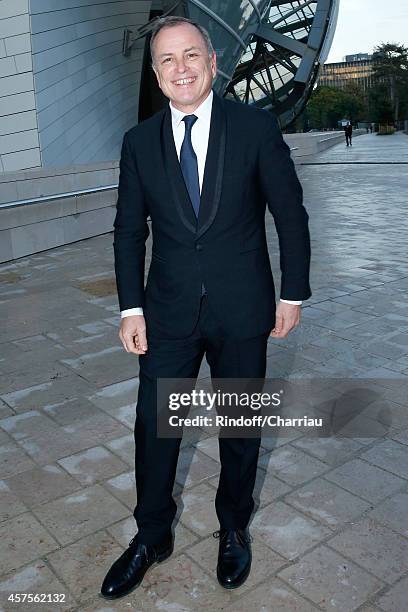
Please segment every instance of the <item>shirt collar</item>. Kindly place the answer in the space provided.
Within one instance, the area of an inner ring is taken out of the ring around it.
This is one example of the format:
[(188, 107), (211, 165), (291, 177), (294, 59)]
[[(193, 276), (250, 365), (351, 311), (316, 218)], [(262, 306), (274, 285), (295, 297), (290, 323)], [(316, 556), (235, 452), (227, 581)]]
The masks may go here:
[[(213, 91), (211, 90), (208, 96), (192, 114), (196, 115), (199, 120), (210, 120), (212, 107), (213, 97)], [(192, 113), (186, 113), (174, 107), (170, 100), (169, 105), (171, 110), (172, 122), (174, 126), (178, 127), (183, 119), (186, 115)]]

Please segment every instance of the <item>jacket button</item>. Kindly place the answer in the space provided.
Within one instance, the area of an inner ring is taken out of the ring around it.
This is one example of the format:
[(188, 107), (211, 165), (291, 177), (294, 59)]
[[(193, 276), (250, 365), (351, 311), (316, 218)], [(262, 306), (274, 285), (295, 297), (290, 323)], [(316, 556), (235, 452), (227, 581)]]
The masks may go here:
[(204, 248), (203, 247), (202, 245), (198, 243), (198, 244), (195, 245), (195, 247), (196, 251), (200, 251)]

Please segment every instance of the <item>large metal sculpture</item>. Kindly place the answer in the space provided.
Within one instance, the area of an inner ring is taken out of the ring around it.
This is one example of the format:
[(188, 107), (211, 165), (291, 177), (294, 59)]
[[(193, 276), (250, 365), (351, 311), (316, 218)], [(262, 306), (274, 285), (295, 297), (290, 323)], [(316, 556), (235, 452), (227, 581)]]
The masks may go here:
[[(317, 77), (320, 65), (325, 61), (330, 48), (337, 20), (339, 0), (225, 0), (188, 0), (177, 2), (162, 0), (153, 4), (157, 10), (155, 14), (177, 14), (191, 17), (208, 29), (218, 56), (218, 75), (213, 87), (222, 95), (234, 98), (239, 101), (274, 110), (278, 117), (282, 128), (287, 127), (302, 111)], [(148, 23), (139, 33), (138, 38), (148, 33), (150, 28)]]

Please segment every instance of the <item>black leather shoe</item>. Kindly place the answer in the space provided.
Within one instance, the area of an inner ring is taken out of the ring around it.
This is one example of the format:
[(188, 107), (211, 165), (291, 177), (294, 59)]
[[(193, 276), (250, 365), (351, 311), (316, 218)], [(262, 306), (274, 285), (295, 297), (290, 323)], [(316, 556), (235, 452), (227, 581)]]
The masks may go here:
[(107, 574), (103, 582), (101, 589), (102, 596), (108, 599), (115, 599), (124, 596), (140, 585), (146, 572), (151, 565), (162, 562), (172, 554), (174, 546), (174, 538), (171, 532), (167, 538), (157, 545), (147, 545), (140, 541), (137, 534), (131, 541), (128, 548), (113, 564)]
[(250, 572), (252, 556), (250, 544), (252, 540), (247, 529), (222, 529), (213, 533), (214, 538), (219, 538), (219, 549), (217, 569), (217, 578), (222, 587), (229, 589), (236, 588), (240, 586), (244, 583)]

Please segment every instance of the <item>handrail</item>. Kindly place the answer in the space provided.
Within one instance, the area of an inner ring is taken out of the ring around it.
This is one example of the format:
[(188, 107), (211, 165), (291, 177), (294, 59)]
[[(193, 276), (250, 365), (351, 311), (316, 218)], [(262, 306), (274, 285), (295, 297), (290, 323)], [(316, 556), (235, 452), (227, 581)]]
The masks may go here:
[(0, 204), (0, 209), (11, 208), (28, 205), (65, 199), (78, 196), (113, 190), (118, 188), (118, 184), (109, 185), (88, 189), (62, 193), (22, 200)]
[[(0, 204), (0, 209), (16, 208), (16, 207), (60, 200), (84, 195), (108, 191), (118, 188), (118, 184), (113, 184), (104, 186), (81, 190), (71, 192), (67, 192), (38, 197)], [(297, 147), (290, 147), (291, 151), (299, 149)]]
[[(108, 191), (118, 188), (118, 184), (113, 184), (104, 186), (70, 192), (67, 192), (56, 194), (21, 200), (0, 204), (0, 209), (16, 208), (16, 207), (60, 200), (84, 195)], [(291, 151), (299, 149), (297, 147), (290, 147)]]

